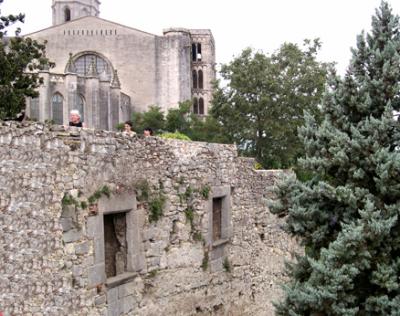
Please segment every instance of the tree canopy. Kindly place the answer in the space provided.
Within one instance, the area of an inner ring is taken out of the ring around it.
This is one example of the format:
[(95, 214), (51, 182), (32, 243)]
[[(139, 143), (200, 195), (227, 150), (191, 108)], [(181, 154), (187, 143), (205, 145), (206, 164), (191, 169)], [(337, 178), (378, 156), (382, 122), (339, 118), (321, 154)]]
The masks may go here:
[[(45, 45), (29, 38), (20, 37), (20, 29), (17, 29), (15, 37), (6, 37), (8, 27), (17, 22), (24, 22), (24, 14), (1, 16), (0, 10), (0, 119), (15, 118), (18, 113), (25, 109), (25, 97), (37, 97), (39, 93), (35, 90), (43, 83), (37, 71), (53, 66), (45, 56)], [(0, 0), (0, 6), (4, 1)]]
[(294, 44), (288, 43), (283, 44), (277, 52), (269, 56), (251, 49), (246, 49), (231, 62), (222, 66), (221, 71), (221, 76), (226, 86), (216, 84), (212, 105), (211, 115), (221, 124), (223, 132), (230, 141), (236, 143), (244, 155), (254, 156), (266, 167), (287, 167), (293, 165), (297, 157), (304, 151), (297, 137), (297, 129), (304, 121), (303, 113), (305, 109), (318, 117), (320, 99), (325, 87), (327, 73), (331, 65), (317, 61), (317, 53), (321, 46), (319, 40), (310, 41), (306, 39), (303, 50)]
[(324, 96), (322, 108), (323, 120), (320, 124), (312, 115), (308, 115), (300, 133), (307, 154), (299, 163), (312, 174), (312, 179), (303, 182), (291, 177), (281, 184), (277, 202), (272, 205), (272, 211), (281, 216), (286, 216), (286, 231), (300, 240), (305, 249), (304, 255), (299, 255), (296, 261), (288, 265), (288, 272), (291, 279), (285, 288), (286, 297), (277, 307), (277, 315), (400, 315), (400, 223), (399, 219), (400, 201), (400, 135), (399, 122), (392, 112), (400, 110), (400, 30), (399, 17), (393, 14), (387, 2), (383, 1), (372, 20), (371, 33), (359, 35), (348, 70), (343, 79), (336, 76), (329, 77), (329, 89)]

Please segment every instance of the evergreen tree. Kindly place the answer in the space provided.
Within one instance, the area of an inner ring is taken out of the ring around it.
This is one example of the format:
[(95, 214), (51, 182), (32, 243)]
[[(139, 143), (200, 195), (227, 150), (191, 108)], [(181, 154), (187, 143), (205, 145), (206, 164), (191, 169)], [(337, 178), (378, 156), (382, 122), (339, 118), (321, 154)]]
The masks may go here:
[(279, 199), (272, 207), (273, 212), (282, 216), (286, 215), (286, 228), (289, 233), (300, 240), (305, 249), (304, 254), (298, 256), (296, 262), (287, 265), (291, 281), (285, 286), (285, 300), (277, 305), (276, 315), (400, 315), (400, 139), (399, 122), (393, 115), (393, 111), (400, 111), (400, 30), (399, 17), (392, 14), (390, 6), (384, 0), (372, 20), (372, 31), (368, 34), (362, 33), (357, 39), (357, 47), (352, 50), (353, 56), (347, 72), (343, 79), (333, 76), (323, 102), (323, 122), (319, 125), (312, 116), (307, 116), (306, 122), (300, 133), (306, 149), (306, 157), (301, 160), (302, 167), (314, 174), (312, 179), (302, 182), (291, 177), (280, 185)]

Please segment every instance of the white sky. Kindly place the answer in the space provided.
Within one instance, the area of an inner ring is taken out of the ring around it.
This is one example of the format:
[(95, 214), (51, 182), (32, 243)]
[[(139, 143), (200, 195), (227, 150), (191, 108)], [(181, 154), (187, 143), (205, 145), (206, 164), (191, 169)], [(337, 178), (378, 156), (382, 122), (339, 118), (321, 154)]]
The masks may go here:
[[(233, 56), (238, 56), (244, 48), (249, 47), (261, 50), (266, 53), (271, 53), (279, 48), (282, 43), (289, 42), (301, 44), (305, 38), (311, 39), (319, 37), (323, 44), (322, 49), (319, 55), (322, 61), (336, 61), (339, 73), (343, 75), (351, 56), (349, 47), (354, 47), (356, 43), (356, 36), (363, 30), (370, 31), (371, 16), (375, 14), (375, 10), (380, 4), (380, 0), (251, 0), (244, 1), (232, 0), (145, 0), (138, 1), (128, 0), (101, 0), (100, 17), (112, 21), (158, 35), (162, 35), (162, 29), (170, 27), (203, 28), (212, 30), (216, 43), (217, 63), (226, 63), (232, 60)], [(0, 7), (1, 15), (21, 12), (26, 14), (25, 24), (21, 25), (23, 34), (29, 33), (51, 26), (51, 0), (5, 0)], [(394, 14), (400, 14), (400, 0), (390, 0)]]

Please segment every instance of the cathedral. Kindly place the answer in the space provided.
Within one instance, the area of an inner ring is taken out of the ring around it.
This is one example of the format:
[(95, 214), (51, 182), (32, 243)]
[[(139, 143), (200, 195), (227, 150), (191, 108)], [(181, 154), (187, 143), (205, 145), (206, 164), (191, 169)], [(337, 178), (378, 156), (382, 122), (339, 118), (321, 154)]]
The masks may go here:
[(56, 64), (54, 68), (40, 71), (45, 83), (39, 88), (40, 96), (27, 101), (27, 114), (30, 118), (42, 121), (52, 121), (57, 124), (68, 124), (68, 115), (71, 110), (77, 110), (81, 113), (82, 119), (87, 127), (110, 130), (114, 130), (118, 124), (130, 119), (133, 112), (143, 112), (153, 105), (158, 105), (166, 114), (170, 108), (176, 108), (179, 102), (193, 100), (192, 112), (199, 115), (207, 115), (212, 95), (212, 82), (215, 78), (215, 43), (211, 31), (207, 29), (165, 28), (162, 36), (152, 34), (100, 18), (100, 0), (52, 0), (52, 27), (25, 35), (40, 42), (46, 41), (46, 57)]

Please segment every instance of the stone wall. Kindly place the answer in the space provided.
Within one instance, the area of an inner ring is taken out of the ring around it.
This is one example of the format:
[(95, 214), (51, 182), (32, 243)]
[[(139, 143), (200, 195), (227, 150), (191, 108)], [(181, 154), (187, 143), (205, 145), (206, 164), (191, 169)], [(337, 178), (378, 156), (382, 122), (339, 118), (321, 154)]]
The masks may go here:
[[(296, 245), (280, 230), (280, 222), (269, 213), (265, 201), (272, 196), (272, 189), (280, 171), (253, 171), (253, 160), (238, 157), (235, 146), (160, 139), (156, 137), (140, 138), (129, 138), (117, 133), (73, 128), (66, 131), (61, 127), (32, 124), (1, 123), (0, 131), (0, 310), (6, 315), (262, 315), (273, 315), (272, 301), (280, 296), (279, 284), (283, 279), (282, 266)], [(216, 200), (221, 200), (220, 236), (216, 241), (213, 233), (216, 215), (213, 210)], [(114, 264), (118, 275), (111, 275), (106, 266)]]

